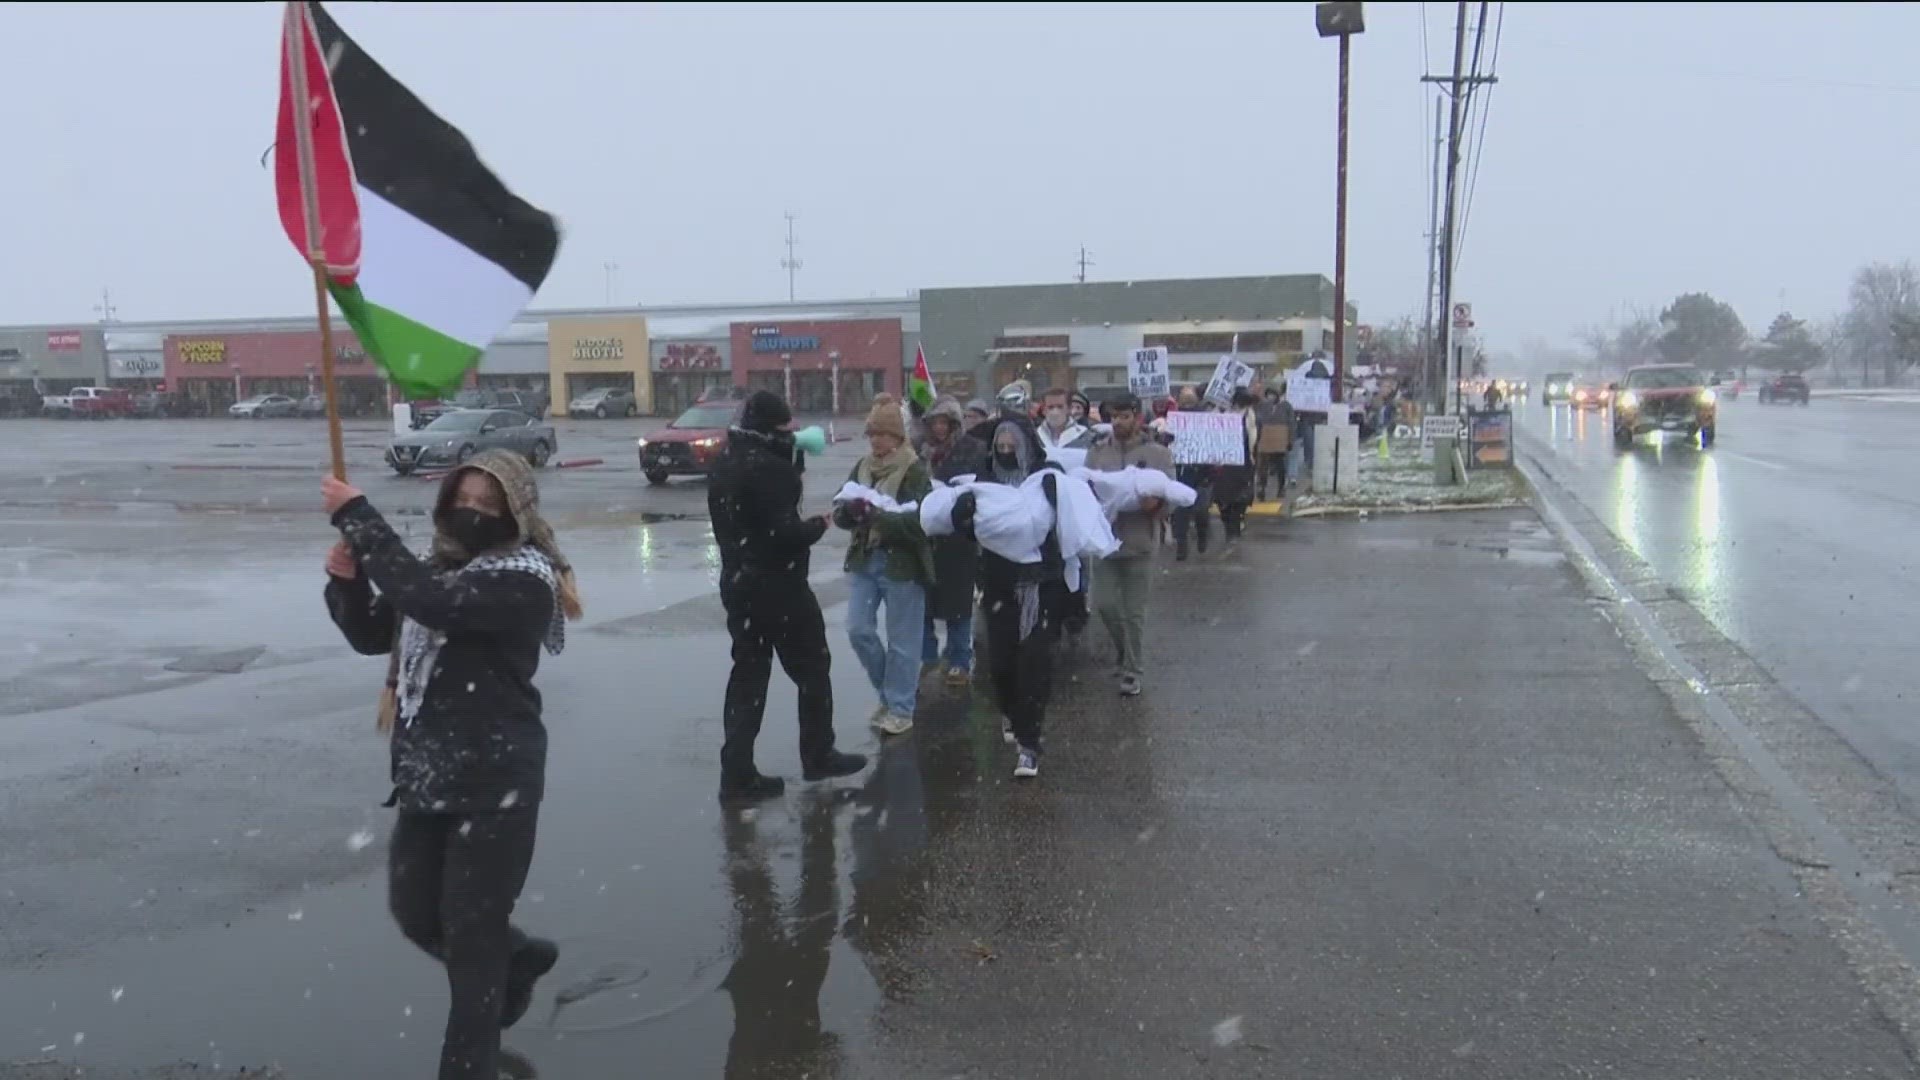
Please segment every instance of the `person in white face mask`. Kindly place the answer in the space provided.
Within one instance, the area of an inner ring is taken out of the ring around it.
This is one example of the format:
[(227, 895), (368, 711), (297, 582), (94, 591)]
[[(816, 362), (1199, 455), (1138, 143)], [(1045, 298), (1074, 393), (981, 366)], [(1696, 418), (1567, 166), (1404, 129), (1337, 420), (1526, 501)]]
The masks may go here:
[(1093, 433), (1087, 426), (1074, 420), (1070, 414), (1069, 393), (1065, 388), (1053, 388), (1046, 391), (1042, 398), (1042, 422), (1038, 431), (1043, 446), (1048, 450), (1067, 449), (1083, 449), (1091, 445), (1094, 439)]

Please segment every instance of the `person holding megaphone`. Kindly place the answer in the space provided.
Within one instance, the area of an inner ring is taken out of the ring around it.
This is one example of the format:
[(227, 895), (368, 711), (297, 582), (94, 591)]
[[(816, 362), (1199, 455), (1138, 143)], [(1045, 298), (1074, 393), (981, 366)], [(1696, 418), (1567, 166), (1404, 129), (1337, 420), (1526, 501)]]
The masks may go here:
[(825, 449), (824, 434), (816, 428), (790, 433), (791, 413), (785, 401), (769, 391), (751, 394), (714, 467), (707, 498), (722, 565), (720, 593), (732, 642), (733, 665), (725, 695), (720, 799), (730, 803), (779, 797), (785, 781), (758, 773), (753, 750), (762, 723), (773, 658), (777, 657), (798, 691), (800, 756), (805, 780), (814, 781), (855, 774), (865, 768), (867, 758), (835, 749), (830, 651), (822, 611), (809, 583), (810, 550), (829, 528), (826, 516), (801, 517), (803, 452), (819, 453)]

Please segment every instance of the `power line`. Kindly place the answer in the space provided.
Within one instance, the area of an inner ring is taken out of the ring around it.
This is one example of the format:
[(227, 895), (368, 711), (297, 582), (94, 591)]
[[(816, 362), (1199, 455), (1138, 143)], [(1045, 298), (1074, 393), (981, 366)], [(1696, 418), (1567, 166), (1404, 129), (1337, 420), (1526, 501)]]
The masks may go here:
[(1079, 283), (1086, 283), (1087, 268), (1095, 264), (1083, 244), (1079, 250), (1079, 255), (1077, 260), (1078, 270), (1077, 279)]
[[(1479, 126), (1471, 156), (1472, 160), (1470, 168), (1460, 229), (1462, 241), (1469, 227), (1483, 154), (1484, 140), (1487, 127), (1493, 83), (1489, 83), (1479, 105)], [(1494, 42), (1489, 58), (1489, 76), (1496, 77), (1501, 43), (1503, 35), (1505, 3), (1501, 2), (1496, 20)], [(1459, 257), (1458, 246), (1454, 257)]]
[(784, 215), (787, 223), (785, 243), (787, 254), (781, 261), (780, 265), (787, 273), (789, 280), (789, 301), (794, 301), (796, 289), (795, 283), (797, 271), (801, 269), (803, 264), (796, 254), (798, 241), (794, 231), (795, 214), (788, 212)]

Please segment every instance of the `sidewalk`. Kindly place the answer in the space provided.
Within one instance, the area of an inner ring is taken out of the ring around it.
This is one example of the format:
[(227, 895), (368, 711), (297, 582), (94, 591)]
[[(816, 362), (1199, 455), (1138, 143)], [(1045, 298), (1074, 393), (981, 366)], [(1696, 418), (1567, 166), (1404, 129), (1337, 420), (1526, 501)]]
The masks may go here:
[(1155, 588), (1147, 696), (1123, 704), (1098, 676), (1083, 679), (1052, 729), (1045, 774), (1036, 786), (1012, 787), (998, 757), (976, 772), (961, 736), (921, 727), (929, 844), (907, 876), (923, 881), (896, 947), (869, 950), (887, 997), (871, 1076), (1055, 1077), (1818, 1077), (1910, 1075), (1910, 1059), (1765, 841), (1738, 809), (1691, 734), (1629, 655), (1533, 513), (1519, 510), (1263, 527), (1234, 555), (1172, 567)]

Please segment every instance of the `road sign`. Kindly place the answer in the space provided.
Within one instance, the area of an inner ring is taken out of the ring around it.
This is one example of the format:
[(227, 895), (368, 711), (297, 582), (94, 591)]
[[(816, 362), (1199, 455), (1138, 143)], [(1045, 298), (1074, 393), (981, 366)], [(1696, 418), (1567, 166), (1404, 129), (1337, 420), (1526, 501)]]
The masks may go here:
[(1471, 329), (1475, 325), (1472, 315), (1472, 307), (1470, 303), (1454, 303), (1452, 307), (1452, 325), (1454, 329)]
[(1458, 438), (1462, 427), (1460, 417), (1451, 415), (1429, 415), (1423, 418), (1421, 428), (1421, 444), (1423, 452), (1431, 452), (1435, 438)]

